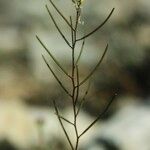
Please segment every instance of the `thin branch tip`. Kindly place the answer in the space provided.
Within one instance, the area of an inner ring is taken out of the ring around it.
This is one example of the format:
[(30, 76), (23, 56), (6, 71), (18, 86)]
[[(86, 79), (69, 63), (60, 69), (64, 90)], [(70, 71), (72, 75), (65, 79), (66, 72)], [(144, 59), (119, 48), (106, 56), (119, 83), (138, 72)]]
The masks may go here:
[(80, 86), (88, 80), (95, 72), (102, 62), (105, 56), (108, 49), (108, 44), (107, 44), (103, 53), (101, 57), (100, 58), (100, 59), (97, 64), (94, 68), (85, 79), (82, 80), (79, 85)]
[(74, 30), (72, 26), (69, 22), (68, 20), (63, 14), (57, 7), (52, 0), (49, 0), (49, 1), (53, 7), (62, 18), (71, 29)]
[(105, 25), (112, 15), (114, 11), (115, 8), (114, 7), (106, 18), (100, 25), (90, 32), (84, 36), (76, 40), (78, 41), (82, 40), (88, 37), (93, 34)]
[(72, 47), (66, 37), (63, 33), (61, 29), (60, 29), (53, 16), (50, 10), (46, 4), (46, 9), (48, 13), (50, 18), (51, 18), (52, 21), (59, 33), (61, 35), (63, 39), (70, 48), (72, 48)]

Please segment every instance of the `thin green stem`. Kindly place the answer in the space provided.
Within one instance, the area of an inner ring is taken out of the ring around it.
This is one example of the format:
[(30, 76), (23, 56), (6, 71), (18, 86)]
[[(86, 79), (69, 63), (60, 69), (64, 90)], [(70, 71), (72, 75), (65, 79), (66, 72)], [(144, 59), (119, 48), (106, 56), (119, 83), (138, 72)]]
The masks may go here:
[(61, 126), (67, 139), (72, 150), (74, 150), (74, 148), (69, 136), (61, 120), (59, 116), (60, 116), (59, 113), (58, 109), (56, 105), (56, 102), (54, 100), (53, 103), (57, 116)]
[(52, 5), (58, 13), (64, 20), (72, 30), (74, 30), (72, 26), (66, 18), (62, 13), (61, 11), (60, 13), (60, 11), (53, 2), (52, 0), (49, 0)]
[[(70, 124), (73, 125), (74, 125), (72, 122), (60, 115), (58, 117)], [(57, 115), (57, 114), (56, 113), (56, 115)]]
[(54, 18), (49, 9), (47, 5), (46, 4), (46, 8), (50, 17), (52, 20), (56, 28), (64, 40), (70, 48), (72, 48), (69, 42), (64, 35), (61, 30), (58, 26)]
[(117, 94), (118, 93), (115, 93), (104, 109), (102, 113), (100, 113), (96, 119), (82, 132), (79, 136), (80, 137), (86, 133), (94, 124), (95, 126), (95, 122), (96, 124), (98, 120), (101, 119), (108, 110), (115, 98), (116, 98)]
[[(78, 20), (79, 14), (77, 13), (79, 13), (77, 10), (76, 17), (75, 30), (73, 31), (72, 29), (71, 33), (72, 37), (71, 35), (72, 39), (72, 104), (73, 108), (74, 124), (74, 128), (76, 136), (76, 141), (75, 145), (74, 150), (78, 150), (79, 140), (79, 136), (77, 127), (77, 123), (76, 108), (76, 104), (78, 100), (79, 94), (79, 86), (74, 85), (76, 84), (79, 85), (79, 72), (78, 67), (75, 63), (75, 53), (76, 41), (77, 37), (76, 37), (78, 25)], [(72, 19), (70, 16), (70, 20), (72, 26)], [(75, 72), (76, 70), (76, 74), (75, 76)]]
[(82, 98), (78, 108), (76, 116), (78, 116), (79, 113), (85, 101), (85, 100), (90, 88), (90, 81), (89, 83), (86, 90), (84, 95), (83, 98)]
[(52, 69), (43, 55), (42, 56), (42, 57), (47, 66), (55, 78), (56, 80), (62, 88), (66, 93), (67, 95), (71, 97), (71, 95), (68, 91), (64, 86), (60, 80), (59, 80), (57, 76)]
[[(71, 29), (71, 36), (72, 46), (73, 48), (74, 38), (74, 30)], [(70, 23), (73, 28), (73, 26), (72, 17), (70, 15)]]
[(76, 92), (75, 105), (77, 104), (79, 96), (79, 92), (80, 88), (79, 83), (79, 70), (77, 65), (76, 67), (76, 75), (77, 81)]
[(82, 37), (76, 40), (78, 41), (82, 40), (88, 37), (97, 31), (105, 25), (108, 20), (109, 20), (115, 9), (116, 8), (113, 8), (107, 18), (96, 28), (89, 33)]
[(80, 86), (86, 82), (95, 72), (98, 68), (102, 62), (106, 53), (108, 49), (108, 44), (107, 44), (103, 54), (99, 61), (95, 67), (84, 80), (80, 82), (79, 86)]
[(36, 34), (36, 37), (39, 42), (43, 47), (49, 55), (57, 65), (70, 79), (71, 77), (67, 72), (66, 70), (65, 72), (65, 70), (60, 64), (57, 60), (48, 49), (38, 36)]
[(77, 65), (80, 59), (84, 48), (85, 42), (85, 40), (83, 40), (80, 52), (78, 57), (77, 58), (75, 65), (76, 64)]

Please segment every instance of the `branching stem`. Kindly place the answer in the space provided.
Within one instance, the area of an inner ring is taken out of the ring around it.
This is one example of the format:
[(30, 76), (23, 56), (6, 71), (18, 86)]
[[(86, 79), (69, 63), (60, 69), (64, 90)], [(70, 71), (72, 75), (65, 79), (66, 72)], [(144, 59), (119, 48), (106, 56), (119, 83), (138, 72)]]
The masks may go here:
[[(79, 0), (73, 0), (71, 1), (75, 4), (75, 8), (76, 14), (75, 19), (74, 21), (70, 15), (69, 22), (68, 20), (58, 8), (54, 3), (52, 0), (49, 0), (50, 3), (59, 15), (65, 22), (71, 30), (71, 41), (68, 41), (68, 40), (55, 20), (50, 10), (46, 4), (46, 9), (53, 23), (65, 42), (69, 47), (71, 50), (71, 71), (70, 76), (64, 68), (48, 49), (38, 36), (36, 36), (39, 42), (43, 47), (56, 64), (62, 71), (68, 78), (69, 76), (70, 82), (71, 90), (68, 90), (61, 81), (51, 67), (44, 56), (42, 55), (44, 61), (52, 74), (61, 87), (65, 92), (71, 99), (73, 112), (73, 121), (71, 121), (67, 119), (60, 114), (57, 106), (55, 101), (53, 101), (54, 106), (55, 110), (57, 116), (62, 129), (70, 146), (71, 150), (78, 150), (79, 148), (80, 137), (86, 133), (99, 119), (101, 119), (108, 109), (112, 103), (116, 95), (116, 94), (113, 96), (104, 109), (102, 113), (100, 113), (96, 119), (81, 133), (79, 133), (77, 125), (77, 120), (82, 106), (89, 91), (89, 85), (83, 97), (79, 103), (80, 95), (80, 86), (86, 82), (95, 72), (98, 68), (102, 62), (105, 56), (108, 49), (108, 43), (104, 51), (98, 62), (91, 72), (80, 82), (79, 67), (79, 61), (81, 57), (83, 51), (86, 38), (87, 38), (92, 35), (97, 31), (104, 26), (114, 12), (114, 7), (111, 11), (105, 20), (97, 27), (93, 30), (87, 34), (86, 33), (83, 37), (77, 38), (78, 32), (79, 21), (81, 16), (81, 6), (82, 2)], [(76, 142), (73, 144), (68, 134), (63, 123), (63, 121), (64, 121), (73, 126), (74, 132), (75, 130)], [(81, 48), (77, 58), (75, 58), (75, 54), (77, 42), (82, 42)]]

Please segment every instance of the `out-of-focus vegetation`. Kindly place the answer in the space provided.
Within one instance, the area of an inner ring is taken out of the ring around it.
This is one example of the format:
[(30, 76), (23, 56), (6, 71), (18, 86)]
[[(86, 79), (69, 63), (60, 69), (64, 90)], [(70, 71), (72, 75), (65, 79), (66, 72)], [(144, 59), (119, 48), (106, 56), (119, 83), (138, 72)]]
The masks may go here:
[[(107, 25), (102, 30), (86, 41), (87, 44), (83, 53), (84, 55), (81, 60), (82, 65), (81, 74), (83, 77), (87, 74), (97, 61), (97, 55), (103, 51), (104, 45), (108, 42), (110, 46), (107, 55), (104, 60), (101, 67), (93, 78), (93, 83), (89, 94), (89, 98), (85, 104), (84, 109), (86, 112), (95, 116), (104, 105), (112, 94), (117, 91), (119, 96), (108, 113), (106, 114), (105, 118), (109, 118), (120, 106), (130, 105), (131, 101), (129, 97), (133, 97), (132, 101), (145, 103), (149, 103), (150, 85), (150, 60), (149, 56), (150, 52), (150, 4), (149, 0), (128, 0), (124, 1), (114, 0), (110, 1), (106, 0), (97, 0), (91, 1), (85, 0), (83, 7), (83, 16), (84, 26), (80, 25), (87, 33), (92, 28), (96, 27), (107, 15), (109, 11), (112, 7), (116, 7), (115, 12)], [(10, 0), (1, 0), (0, 3), (0, 101), (15, 102), (19, 100), (25, 102), (29, 108), (29, 106), (34, 108), (43, 106), (43, 108), (48, 107), (52, 107), (51, 102), (52, 99), (57, 100), (61, 108), (69, 107), (70, 102), (68, 100), (54, 80), (43, 61), (41, 55), (44, 52), (41, 46), (37, 41), (35, 37), (37, 33), (40, 35), (47, 45), (66, 68), (69, 68), (70, 59), (68, 59), (70, 55), (66, 46), (57, 33), (52, 23), (50, 22), (44, 6), (48, 2), (40, 0)], [(68, 17), (72, 9), (66, 5), (69, 0), (64, 1), (56, 0), (62, 10)], [(24, 113), (19, 111), (10, 116), (8, 115), (9, 124), (12, 125), (15, 119), (16, 125), (12, 128), (17, 128), (17, 120), (23, 122), (22, 119), (24, 115), (18, 117), (11, 121), (11, 118), (20, 112), (20, 114), (26, 114), (29, 110), (27, 109)], [(7, 118), (5, 114), (11, 114), (11, 109), (15, 109), (18, 110), (16, 105), (10, 109), (5, 108), (0, 119), (0, 128), (6, 124), (2, 124), (2, 117)], [(15, 138), (15, 132), (8, 130), (8, 133), (0, 132), (0, 139), (7, 137), (8, 134)], [(61, 25), (62, 30), (67, 34), (69, 32), (61, 20), (57, 20)], [(22, 133), (18, 134), (18, 138), (22, 136)], [(125, 97), (124, 100), (119, 100), (121, 97)], [(62, 75), (60, 78), (66, 81)], [(59, 70), (56, 69), (55, 71), (59, 74)], [(65, 102), (61, 100), (66, 98)], [(54, 13), (55, 17), (59, 17)], [(54, 63), (50, 62), (55, 67)], [(37, 115), (41, 114), (42, 110)], [(57, 146), (59, 147), (59, 141)], [(29, 118), (28, 116), (24, 118)], [(4, 139), (4, 144), (6, 143)]]

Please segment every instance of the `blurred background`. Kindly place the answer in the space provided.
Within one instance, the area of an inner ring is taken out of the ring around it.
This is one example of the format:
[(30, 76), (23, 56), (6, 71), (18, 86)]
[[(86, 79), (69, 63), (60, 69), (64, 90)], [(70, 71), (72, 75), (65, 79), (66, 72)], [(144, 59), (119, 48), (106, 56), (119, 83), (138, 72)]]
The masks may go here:
[[(109, 48), (105, 58), (99, 69), (92, 77), (90, 91), (88, 94), (87, 99), (82, 109), (79, 119), (79, 128), (81, 131), (103, 110), (105, 106), (114, 94), (118, 94), (114, 102), (109, 110), (93, 129), (86, 134), (81, 141), (81, 150), (150, 150), (150, 145), (149, 141), (150, 135), (150, 58), (150, 0), (128, 0), (124, 1), (116, 0), (85, 0), (82, 6), (82, 14), (81, 21), (85, 23), (80, 25), (79, 37), (97, 27), (107, 16), (113, 7), (115, 7), (115, 11), (110, 19), (103, 28), (85, 41), (85, 48), (79, 64), (80, 76), (83, 79), (92, 69), (98, 61), (104, 50), (107, 43), (109, 44)], [(48, 150), (64, 150), (69, 149), (65, 138), (62, 132), (53, 109), (52, 100), (56, 100), (61, 111), (67, 118), (71, 118), (71, 104), (70, 100), (62, 90), (49, 71), (40, 54), (45, 56), (60, 79), (69, 89), (69, 84), (65, 77), (46, 53), (36, 38), (37, 34), (69, 73), (71, 70), (71, 53), (70, 49), (63, 40), (55, 28), (46, 11), (45, 5), (47, 3), (61, 29), (68, 39), (70, 38), (70, 31), (68, 27), (58, 15), (47, 0), (10, 0), (0, 0), (0, 150)], [(53, 0), (60, 10), (68, 17), (74, 13), (74, 7), (71, 3), (71, 0)], [(83, 85), (81, 92), (81, 98), (86, 89), (87, 85)], [(71, 137), (73, 131), (66, 125), (67, 129)], [(70, 138), (74, 141), (74, 136)], [(76, 54), (79, 52), (77, 48)]]

